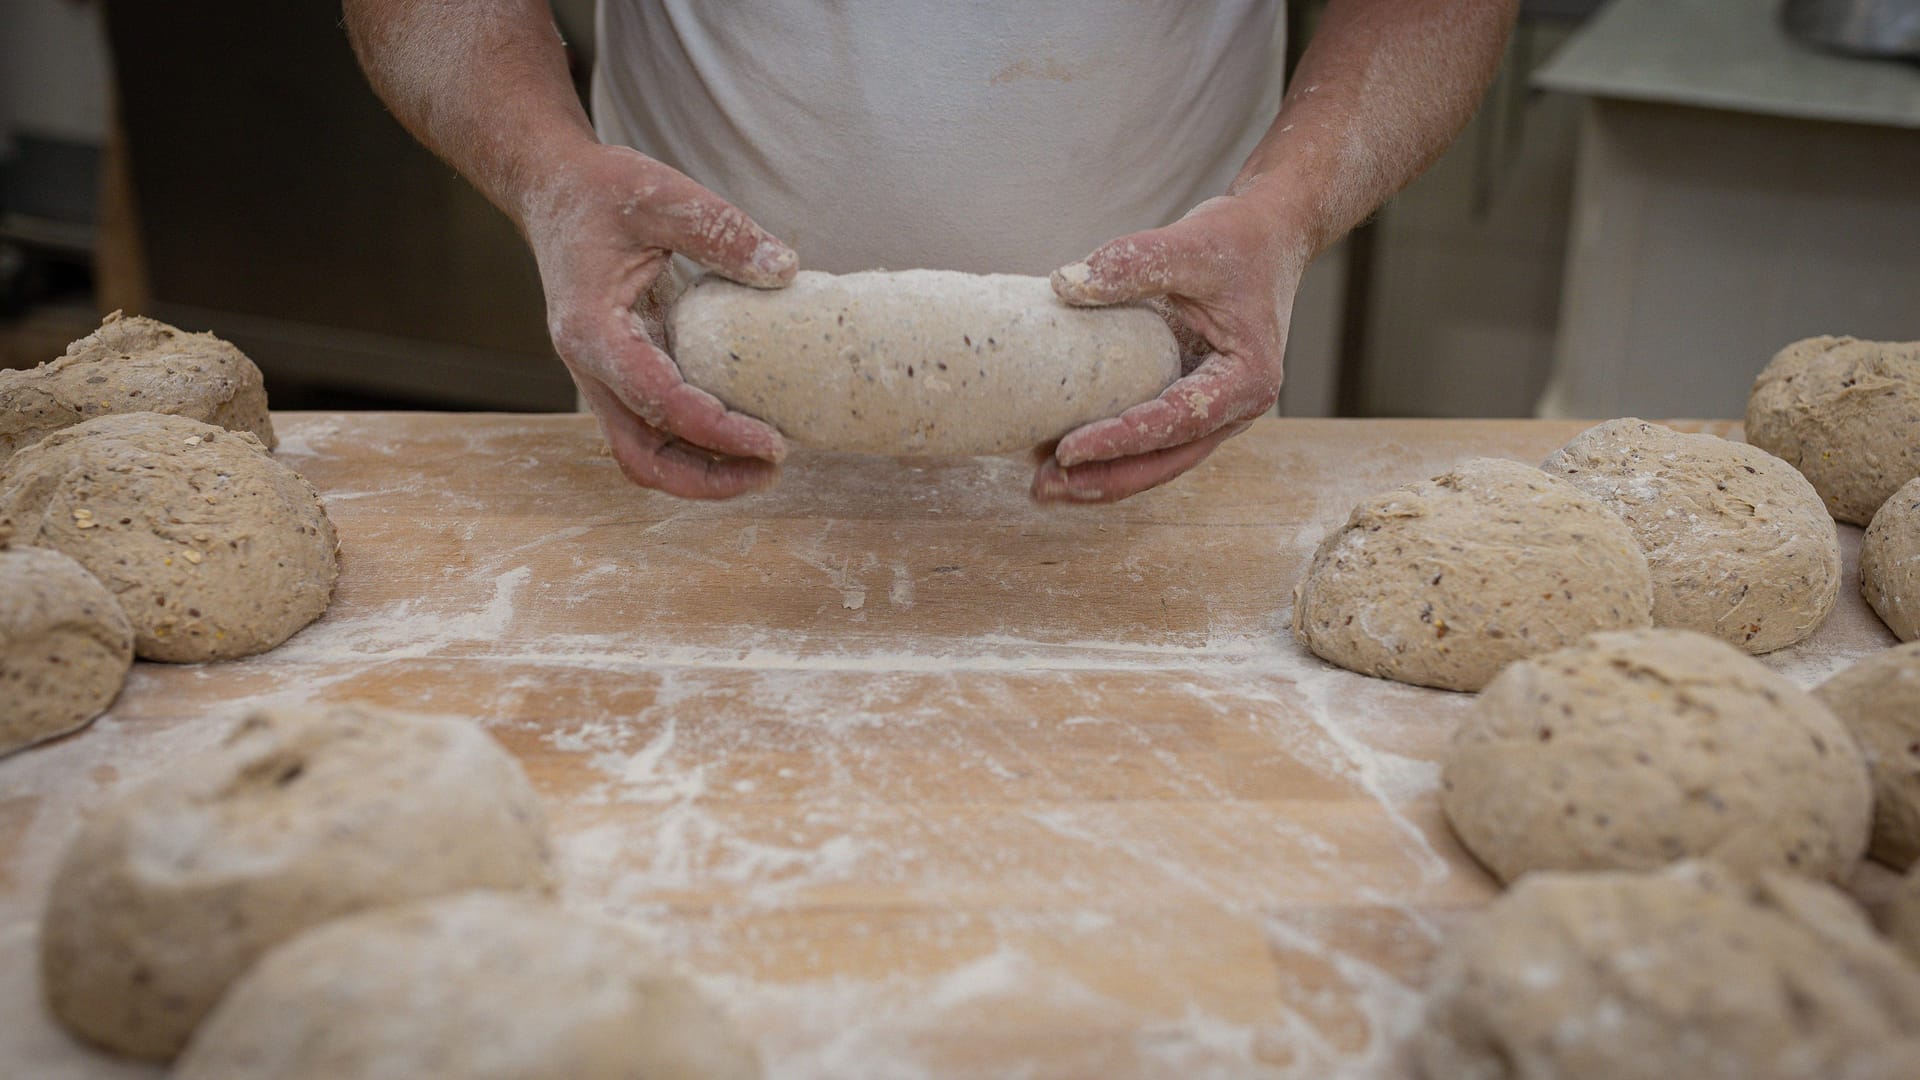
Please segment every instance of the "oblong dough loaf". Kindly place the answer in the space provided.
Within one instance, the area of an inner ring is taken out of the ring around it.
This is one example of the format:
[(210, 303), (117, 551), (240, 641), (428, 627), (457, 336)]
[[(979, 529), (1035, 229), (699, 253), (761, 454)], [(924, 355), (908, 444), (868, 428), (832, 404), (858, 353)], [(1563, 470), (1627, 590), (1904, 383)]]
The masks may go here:
[(996, 454), (1028, 449), (1154, 397), (1179, 375), (1179, 347), (1162, 318), (1139, 304), (1077, 309), (1058, 300), (1046, 278), (924, 270), (841, 275), (802, 271), (786, 289), (758, 290), (709, 276), (696, 281), (679, 300), (669, 319), (670, 344), (684, 378), (737, 410), (760, 417), (798, 444), (819, 449), (911, 456)]
[(118, 695), (133, 659), (133, 631), (119, 603), (101, 582), (71, 558), (54, 550), (30, 547), (9, 547), (0, 535), (0, 756), (70, 731), (96, 718)]

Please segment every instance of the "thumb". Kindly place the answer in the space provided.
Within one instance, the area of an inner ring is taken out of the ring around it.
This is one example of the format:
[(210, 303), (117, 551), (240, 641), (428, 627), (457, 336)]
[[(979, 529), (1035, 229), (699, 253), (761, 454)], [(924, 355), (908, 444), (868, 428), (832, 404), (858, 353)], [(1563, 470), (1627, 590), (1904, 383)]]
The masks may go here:
[(701, 185), (681, 175), (658, 198), (656, 205), (668, 247), (714, 272), (742, 284), (762, 288), (779, 288), (791, 281), (799, 265), (796, 253), (753, 221), (744, 212)]
[(1077, 306), (1107, 305), (1140, 300), (1172, 293), (1201, 291), (1195, 278), (1195, 261), (1189, 257), (1190, 244), (1184, 230), (1177, 224), (1124, 236), (1103, 245), (1081, 261), (1054, 270), (1050, 280), (1056, 295), (1065, 302)]

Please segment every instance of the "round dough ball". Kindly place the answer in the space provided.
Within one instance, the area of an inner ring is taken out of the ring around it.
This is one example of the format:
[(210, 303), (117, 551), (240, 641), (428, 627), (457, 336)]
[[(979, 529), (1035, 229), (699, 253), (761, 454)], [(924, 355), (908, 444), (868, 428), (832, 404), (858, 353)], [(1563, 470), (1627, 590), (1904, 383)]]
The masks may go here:
[(543, 904), (489, 893), (468, 894), (357, 915), (312, 930), (271, 951), (222, 1001), (180, 1059), (174, 1080), (274, 1077), (278, 1080), (412, 1080), (437, 1077), (483, 1080), (744, 1080), (761, 1075), (757, 1054), (688, 980), (663, 971), (623, 928)]
[(69, 557), (49, 549), (0, 546), (0, 756), (74, 729), (99, 716), (117, 697), (132, 661), (133, 633), (120, 605), (97, 579)]
[(1886, 929), (1891, 940), (1900, 947), (1912, 963), (1920, 966), (1920, 863), (1908, 870), (1897, 886), (1886, 911)]
[(1646, 556), (1653, 580), (1653, 624), (1707, 633), (1756, 654), (1798, 643), (1815, 632), (1831, 611), (1840, 591), (1841, 561), (1837, 531), (1817, 491), (1795, 468), (1755, 447), (1704, 434), (1685, 434), (1637, 419), (1619, 419), (1591, 427), (1547, 459), (1542, 468), (1593, 495), (1627, 523)]
[(1413, 1045), (1424, 1075), (1430, 1078), (1558, 1077), (1567, 1080), (1906, 1080), (1920, 1074), (1920, 976), (1868, 923), (1851, 901), (1829, 886), (1778, 874), (1745, 880), (1710, 864), (1684, 863), (1659, 873), (1538, 874), (1524, 880), (1444, 945), (1431, 972), (1425, 1022)]
[(1377, 495), (1360, 502), (1345, 525), (1324, 539), (1294, 594), (1293, 630), (1297, 638), (1323, 659), (1358, 672), (1445, 689), (1478, 690), (1512, 660), (1562, 647), (1593, 631), (1649, 626), (1652, 588), (1646, 559), (1625, 524), (1596, 500), (1568, 483), (1514, 461), (1482, 458), (1465, 461), (1441, 476)]
[(1911, 641), (1920, 636), (1920, 477), (1905, 484), (1878, 509), (1863, 537), (1860, 556), (1861, 590), (1862, 596), (1901, 641)]
[(1874, 815), (1870, 851), (1875, 858), (1897, 868), (1905, 868), (1920, 858), (1920, 641), (1873, 655), (1850, 666), (1813, 692), (1850, 730), (1868, 764), (1874, 788)]
[(1782, 676), (1720, 641), (1687, 631), (1645, 630), (1595, 635), (1569, 648), (1513, 665), (1492, 682), (1464, 717), (1443, 764), (1442, 807), (1463, 845), (1504, 882), (1536, 870), (1651, 869), (1688, 856), (1709, 856), (1743, 869), (1781, 869), (1838, 881), (1855, 867), (1867, 847), (1873, 796), (1865, 762), (1850, 735), (1829, 710)]
[(18, 450), (59, 429), (99, 415), (144, 411), (184, 416), (233, 430), (253, 432), (268, 447), (276, 446), (261, 372), (239, 348), (209, 333), (187, 333), (165, 323), (142, 317), (124, 317), (117, 311), (107, 316), (99, 329), (69, 346), (64, 356), (29, 370), (0, 370), (0, 466)]
[(548, 889), (550, 854), (542, 810), (518, 764), (475, 724), (448, 719), (411, 717), (351, 705), (311, 710), (262, 710), (247, 717), (216, 749), (170, 766), (157, 778), (114, 802), (87, 823), (65, 854), (52, 883), (42, 928), (41, 976), (51, 1011), (74, 1033), (120, 1053), (157, 1060), (174, 1056), (229, 983), (270, 947), (320, 922), (369, 908), (475, 888)]
[(1920, 471), (1920, 342), (1874, 342), (1845, 337), (1815, 337), (1786, 346), (1760, 373), (1750, 393), (1745, 423), (1746, 440), (1801, 470), (1821, 495), (1834, 519), (1864, 525), (1898, 488)]
[(1026, 450), (1155, 397), (1180, 374), (1180, 350), (1166, 322), (1149, 307), (1131, 304), (1083, 308), (1062, 303), (1044, 277), (917, 269), (836, 275), (803, 270), (784, 289), (755, 289), (709, 275), (694, 282), (673, 306), (668, 322), (674, 358), (686, 380), (732, 407), (767, 421), (798, 444), (818, 449), (893, 455), (978, 455)]
[(12, 523), (20, 543), (55, 548), (78, 560), (116, 595), (134, 628), (136, 654), (150, 660), (194, 662), (245, 656), (273, 648), (326, 610), (337, 574), (337, 537), (314, 490), (293, 470), (269, 456), (257, 438), (180, 417), (147, 412), (102, 416), (56, 432), (12, 457), (0, 482), (0, 520)]

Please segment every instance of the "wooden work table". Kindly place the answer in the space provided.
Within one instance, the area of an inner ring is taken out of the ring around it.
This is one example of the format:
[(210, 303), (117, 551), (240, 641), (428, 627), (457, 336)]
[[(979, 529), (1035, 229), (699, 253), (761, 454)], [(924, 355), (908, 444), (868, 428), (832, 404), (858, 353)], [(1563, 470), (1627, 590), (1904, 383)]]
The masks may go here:
[[(556, 838), (565, 903), (625, 919), (723, 1002), (761, 1049), (771, 1076), (1399, 1075), (1425, 963), (1448, 928), (1494, 895), (1491, 883), (1449, 836), (1437, 805), (1438, 759), (1468, 697), (1356, 676), (1312, 659), (1286, 633), (1291, 589), (1318, 541), (1363, 496), (1483, 454), (1537, 462), (1584, 425), (1558, 422), (1263, 421), (1177, 484), (1110, 507), (1037, 507), (1026, 499), (1027, 464), (997, 459), (918, 463), (797, 455), (772, 493), (721, 504), (676, 501), (629, 487), (584, 416), (281, 414), (282, 456), (319, 488), (342, 538), (342, 577), (329, 614), (276, 652), (203, 667), (138, 664), (116, 708), (84, 734), (0, 762), (0, 1075), (63, 1078), (159, 1075), (79, 1050), (39, 1014), (33, 932), (56, 859), (87, 809), (218, 737), (245, 708), (265, 703), (357, 701), (479, 720), (521, 759), (545, 801)], [(1892, 639), (1849, 584), (1833, 617), (1812, 641), (1764, 659), (1808, 686)], [(1850, 583), (1860, 530), (1842, 526)]]

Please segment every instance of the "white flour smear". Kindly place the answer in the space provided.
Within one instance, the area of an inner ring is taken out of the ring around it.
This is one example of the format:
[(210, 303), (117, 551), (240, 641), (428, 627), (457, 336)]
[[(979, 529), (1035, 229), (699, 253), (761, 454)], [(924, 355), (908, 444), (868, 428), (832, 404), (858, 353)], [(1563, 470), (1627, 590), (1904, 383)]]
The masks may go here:
[[(466, 434), (450, 420), (413, 445), (372, 443), (379, 419), (291, 418), (280, 452), (315, 477), (341, 530), (347, 567), (335, 611), (271, 654), (203, 669), (140, 665), (119, 706), (85, 735), (0, 765), (0, 813), (29, 823), (14, 849), (0, 849), (0, 949), (17, 956), (61, 849), (89, 804), (217, 738), (245, 707), (358, 699), (479, 720), (524, 759), (548, 806), (567, 905), (624, 918), (667, 960), (693, 973), (756, 1040), (775, 1080), (854, 1077), (1118, 1076), (1323, 1078), (1404, 1076), (1403, 1042), (1419, 1021), (1418, 979), (1445, 922), (1492, 891), (1449, 837), (1438, 807), (1439, 754), (1469, 696), (1402, 686), (1340, 671), (1307, 654), (1286, 633), (1286, 587), (1360, 494), (1438, 472), (1456, 456), (1446, 447), (1382, 444), (1361, 461), (1314, 460), (1312, 444), (1271, 451), (1275, 483), (1317, 479), (1307, 518), (1280, 525), (1244, 506), (1213, 507), (1190, 484), (1112, 511), (1054, 511), (1025, 503), (1025, 464), (789, 463), (781, 489), (743, 504), (665, 504), (625, 492), (580, 425), (530, 421), (503, 434)], [(48, 1077), (122, 1076), (13, 1015), (35, 999), (0, 972), (0, 1061), (45, 1062)], [(1820, 636), (1767, 662), (1810, 685), (1886, 638), (1851, 594)], [(331, 454), (362, 444), (379, 464), (326, 484)], [(548, 469), (586, 471), (571, 489), (541, 486)], [(538, 492), (489, 517), (506, 483)], [(169, 698), (217, 697), (218, 708), (182, 713)], [(997, 556), (974, 534), (1003, 528)]]

